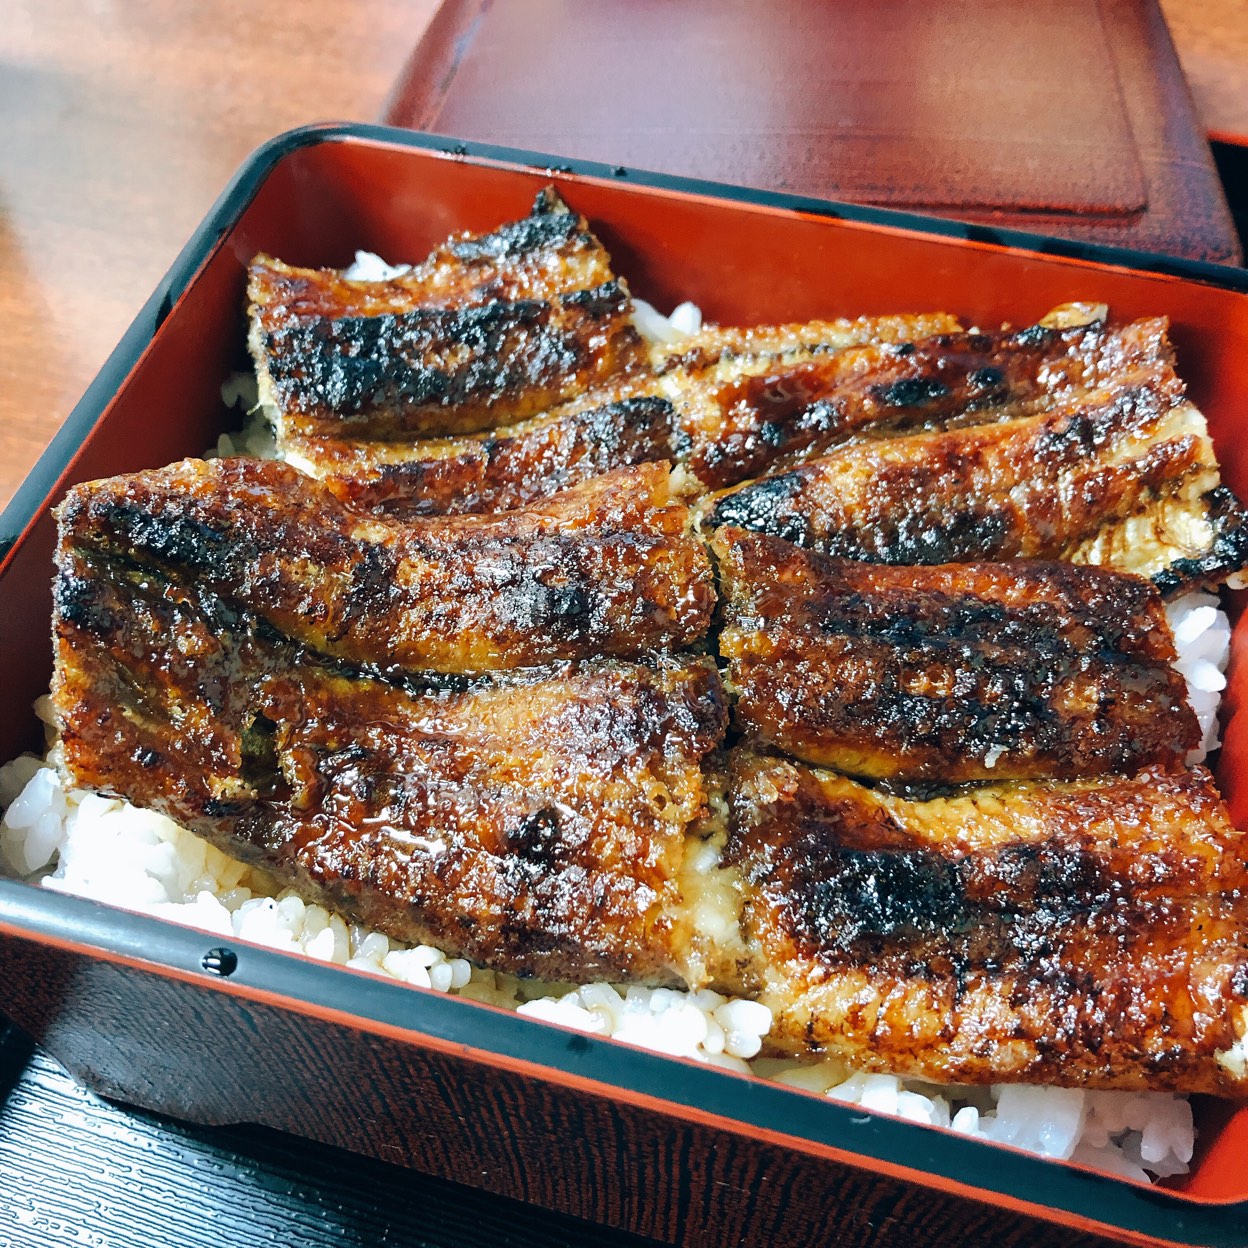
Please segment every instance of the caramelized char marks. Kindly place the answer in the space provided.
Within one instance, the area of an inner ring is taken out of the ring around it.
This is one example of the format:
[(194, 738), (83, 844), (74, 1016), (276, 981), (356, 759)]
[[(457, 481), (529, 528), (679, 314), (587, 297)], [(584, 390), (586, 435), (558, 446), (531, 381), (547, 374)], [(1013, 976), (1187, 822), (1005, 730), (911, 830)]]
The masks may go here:
[[(696, 371), (664, 361), (665, 376), (621, 375), (604, 391), (591, 391), (521, 424), (458, 438), (376, 442), (354, 438), (285, 436), (282, 441), (288, 457), (328, 483), (344, 500), (404, 516), (468, 513), (519, 507), (614, 467), (662, 459), (685, 460), (721, 426), (716, 393), (772, 366), (772, 356), (764, 347), (825, 354), (872, 339), (895, 341), (904, 333), (917, 336), (957, 323), (942, 315), (873, 318), (745, 331), (707, 330), (696, 337), (704, 345), (687, 353), (690, 361), (717, 343), (723, 355), (703, 360)], [(728, 343), (752, 347), (753, 353), (735, 354)]]
[(1105, 528), (1196, 482), (1199, 494), (1216, 480), (1216, 464), (1198, 412), (1178, 401), (1181, 391), (1171, 372), (1168, 378), (1144, 378), (1108, 397), (1102, 392), (1046, 413), (990, 424), (908, 436), (862, 439), (772, 477), (764, 478), (721, 495), (706, 509), (711, 526), (730, 524), (776, 535), (828, 554), (872, 562), (919, 565), (973, 559), (1068, 558)]
[(955, 420), (990, 420), (1029, 413), (1130, 370), (1173, 378), (1165, 320), (1153, 319), (1109, 331), (1099, 325), (1063, 330), (1034, 326), (1016, 333), (939, 334), (917, 342), (873, 343), (767, 372), (730, 379), (716, 389), (712, 402), (694, 411), (686, 427), (693, 444), (689, 468), (706, 487), (720, 490), (780, 464), (817, 453), (861, 430), (931, 429)]
[[(1149, 569), (1152, 579), (1162, 593), (1169, 598), (1201, 588), (1216, 592), (1231, 576), (1248, 568), (1248, 508), (1226, 487), (1219, 484), (1200, 497), (1183, 518), (1196, 521), (1200, 540), (1176, 548), (1163, 515), (1159, 531), (1167, 556), (1164, 566), (1158, 570)], [(1094, 549), (1087, 553), (1088, 562), (1095, 561), (1100, 552)]]
[[(717, 671), (709, 659), (661, 660), (647, 667), (603, 661), (530, 671), (458, 691), (419, 694), (355, 673), (337, 672), (246, 618), (221, 619), (176, 585), (61, 547), (55, 704), (68, 770), (76, 782), (161, 811), (238, 857), (259, 864), (302, 893), (401, 940), (428, 943), (505, 971), (554, 979), (630, 979), (679, 984), (697, 960), (678, 882), (686, 841), (709, 813), (703, 764), (722, 743), (727, 711)], [(92, 589), (89, 612), (75, 606), (83, 582)]]
[(263, 395), (278, 407), (280, 434), (393, 438), (413, 434), (466, 433), (528, 417), (643, 363), (645, 351), (630, 318), (630, 300), (622, 284), (612, 283), (557, 296), (552, 300), (497, 301), (463, 308), (421, 308), (375, 316), (303, 321), (252, 335)]
[(249, 267), (248, 297), (260, 326), (266, 332), (299, 323), (404, 313), (416, 307), (453, 308), (496, 301), (541, 300), (610, 283), (614, 280), (609, 257), (582, 217), (571, 212), (551, 187), (538, 194), (530, 215), (482, 235), (453, 237), (435, 249), (425, 261), (402, 274), (384, 281), (351, 281), (335, 270), (296, 268), (261, 253)]
[(652, 347), (651, 354), (656, 373), (663, 376), (673, 373), (701, 374), (709, 372), (713, 379), (731, 381), (736, 364), (744, 363), (753, 371), (768, 372), (768, 365), (793, 364), (853, 347), (876, 343), (910, 343), (938, 334), (960, 333), (962, 325), (950, 314), (937, 312), (823, 320), (759, 326), (707, 326), (673, 344)]
[(775, 538), (725, 527), (713, 539), (725, 601), (720, 647), (737, 694), (736, 721), (745, 733), (809, 761), (856, 775), (907, 782), (1084, 776), (1115, 772), (1130, 773), (1152, 764), (1177, 765), (1199, 737), (1159, 596), (1147, 580), (1059, 563), (975, 564), (899, 569), (839, 561), (805, 551)]
[(401, 517), (505, 511), (522, 507), (613, 469), (641, 463), (675, 460), (682, 446), (675, 410), (665, 399), (642, 395), (587, 404), (584, 397), (524, 424), (460, 438), (399, 443), (328, 439), (286, 439), (286, 456), (307, 468), (347, 502)]
[(592, 656), (634, 657), (696, 645), (708, 628), (715, 598), (707, 553), (688, 531), (688, 510), (670, 499), (666, 465), (643, 465), (605, 475), (526, 511), (401, 522), (364, 516), (343, 506), (327, 489), (280, 462), (239, 459), (209, 462), (187, 461), (167, 469), (78, 486), (60, 510), (65, 545), (133, 561), (218, 597), (232, 609), (253, 612), (279, 632), (324, 654), (376, 667), (469, 674)]
[(744, 935), (764, 967), (764, 1000), (777, 1015), (768, 1043), (792, 1054), (820, 1050), (862, 1068), (965, 1083), (1014, 1082), (1242, 1094), (1244, 1082), (1215, 1059), (1237, 1041), (1236, 1024), (1248, 993), (1248, 962), (1242, 938), (1248, 919), (1248, 878), (1242, 844), (1206, 770), (1054, 784), (997, 785), (926, 803), (890, 797), (831, 774), (734, 749), (728, 857), (744, 878)]

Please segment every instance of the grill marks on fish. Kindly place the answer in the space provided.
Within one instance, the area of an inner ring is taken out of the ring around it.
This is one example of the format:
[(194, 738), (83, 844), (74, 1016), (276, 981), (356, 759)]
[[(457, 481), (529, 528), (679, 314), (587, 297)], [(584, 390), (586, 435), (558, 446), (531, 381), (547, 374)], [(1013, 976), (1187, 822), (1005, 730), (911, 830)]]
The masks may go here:
[(1165, 320), (1153, 319), (1111, 331), (1098, 324), (1063, 330), (1034, 326), (1020, 332), (943, 334), (901, 343), (874, 342), (780, 368), (724, 380), (685, 424), (693, 445), (688, 466), (705, 488), (722, 489), (780, 465), (813, 455), (864, 431), (916, 431), (943, 427), (951, 423), (995, 421), (1048, 408), (1070, 394), (1081, 393), (1129, 370), (1168, 371), (1170, 355)]
[(1172, 665), (1176, 656), (1159, 595), (1147, 580), (1059, 563), (972, 564), (900, 569), (829, 559), (768, 536), (725, 527), (712, 540), (725, 600), (719, 646), (735, 690), (737, 726), (749, 736), (799, 757), (852, 775), (905, 782), (955, 783), (996, 778), (1072, 777), (1137, 771), (1154, 764), (1176, 767), (1201, 736), (1181, 677)]
[(974, 558), (1068, 558), (1103, 528), (1136, 513), (1194, 478), (1198, 492), (1216, 482), (1216, 468), (1202, 421), (1190, 404), (1173, 405), (1172, 396), (1148, 385), (1016, 420), (925, 434), (864, 439), (797, 466), (780, 476), (763, 479), (717, 497), (706, 511), (710, 525), (732, 524), (781, 536), (831, 555), (880, 563), (919, 564)]
[[(1246, 513), (1220, 485), (1204, 425), (1174, 376), (1164, 320), (1106, 329), (1102, 310), (1073, 308), (1019, 332), (969, 333), (944, 313), (700, 332), (674, 348), (642, 348), (624, 287), (585, 222), (545, 192), (529, 217), (486, 235), (453, 239), (406, 275), (362, 284), (258, 257), (250, 272), (251, 340), (264, 400), (278, 407), (278, 445), (325, 483), (270, 462), (194, 463), (76, 488), (60, 510), (54, 696), (67, 770), (75, 781), (157, 809), (363, 923), (522, 975), (716, 986), (760, 995), (776, 1012), (775, 1047), (928, 1078), (1228, 1091), (1237, 1079), (1216, 1057), (1234, 1044), (1248, 979), (1243, 849), (1206, 772), (1180, 768), (1197, 735), (1157, 593), (1142, 579), (1062, 564), (869, 567), (1042, 556), (1142, 570), (1164, 587), (1216, 581), (1248, 562)], [(670, 487), (668, 460), (687, 492), (724, 491), (705, 505), (724, 591), (717, 644), (731, 677), (742, 744), (727, 752), (728, 698), (714, 659), (675, 654), (707, 643), (715, 600), (710, 560)], [(766, 748), (871, 778), (877, 787), (757, 752)], [(707, 840), (724, 850), (719, 868), (689, 850)]]
[[(1245, 987), (1242, 847), (1204, 772), (992, 786), (920, 802), (736, 747), (728, 787), (730, 827), (718, 826), (728, 702), (713, 659), (676, 656), (637, 664), (598, 659), (445, 684), (422, 673), (376, 672), (319, 649), (376, 610), (344, 593), (346, 628), (295, 573), (323, 558), (367, 600), (371, 582), (402, 585), (391, 566), (338, 557), (395, 526), (353, 513), (353, 529), (309, 537), (323, 497), (293, 508), (283, 491), (300, 479), (286, 465), (225, 461), (77, 488), (62, 509), (55, 622), (57, 672), (54, 696), (66, 768), (74, 781), (162, 811), (303, 893), (402, 940), (428, 942), (504, 970), (559, 979), (627, 979), (754, 992), (775, 1011), (778, 1051), (831, 1053), (863, 1067), (969, 1082), (1012, 1080), (1226, 1092), (1237, 1080), (1215, 1057), (1238, 1039), (1229, 1018)], [(1061, 564), (1043, 593), (1025, 564), (944, 570), (962, 589), (932, 611), (884, 597), (874, 618), (865, 589), (841, 617), (897, 645), (948, 633), (1010, 658), (1011, 625), (1032, 601), (1069, 607), (1068, 633), (1129, 654), (1169, 658), (1167, 632), (1131, 615), (1115, 633), (1095, 599), (1072, 591), (1088, 578), (1123, 581), (1154, 612), (1157, 596), (1145, 582)], [(716, 539), (784, 548), (805, 567), (770, 575), (768, 591), (799, 593), (818, 557), (763, 535), (723, 532)], [(740, 597), (728, 580), (729, 616), (719, 647), (734, 665), (732, 616)], [(706, 840), (725, 847), (720, 867), (691, 867)], [(900, 571), (847, 563), (847, 575), (900, 579)], [(268, 506), (289, 520), (282, 530), (261, 515)], [(784, 674), (786, 655), (776, 646), (769, 659)], [(240, 529), (234, 510), (261, 520)]]
[(547, 299), (558, 295), (601, 286), (615, 280), (609, 256), (582, 216), (573, 213), (550, 188), (537, 195), (531, 215), (484, 234), (454, 236), (435, 249), (425, 261), (387, 280), (352, 281), (336, 270), (298, 268), (261, 253), (249, 269), (249, 299), (263, 330), (269, 332), (298, 323), (404, 313), (416, 306), (448, 308), (471, 306), (498, 300)]
[[(1218, 583), (1248, 563), (1248, 518), (1229, 492), (1221, 489), (1217, 462), (1202, 414), (1189, 403), (1171, 364), (1162, 321), (1128, 325), (1113, 348), (1102, 342), (1099, 362), (1068, 369), (1055, 394), (1014, 405), (988, 424), (972, 413), (936, 431), (871, 432), (772, 476), (715, 495), (698, 509), (707, 526), (732, 525), (772, 534), (836, 557), (901, 565), (1024, 558), (1068, 559), (1151, 577), (1167, 595)], [(1095, 336), (1095, 331), (1067, 331), (1066, 338)]]
[(297, 269), (260, 254), (249, 269), (250, 346), (256, 362), (261, 399), (276, 408), (280, 436), (399, 438), (415, 434), (464, 433), (523, 419), (645, 363), (645, 351), (632, 323), (628, 289), (612, 274), (608, 255), (581, 217), (571, 213), (552, 191), (540, 194), (530, 216), (484, 236), (452, 238), (412, 271), (384, 282), (355, 282), (336, 272)]
[(995, 785), (932, 801), (915, 801), (874, 791), (843, 777), (736, 748), (732, 753), (731, 814), (726, 859), (737, 868), (744, 892), (743, 932), (758, 967), (760, 997), (777, 1015), (768, 1043), (781, 1052), (831, 1054), (857, 1067), (954, 1082), (1014, 1081), (1085, 1087), (1127, 1087), (1242, 1094), (1244, 1081), (1217, 1060), (1236, 1043), (1248, 979), (1248, 879), (1242, 843), (1205, 769), (1045, 784)]
[(619, 467), (677, 459), (684, 441), (673, 406), (665, 399), (645, 394), (601, 400), (595, 391), (528, 422), (466, 437), (403, 443), (321, 438), (287, 438), (284, 443), (287, 460), (325, 482), (340, 497), (358, 507), (404, 517), (514, 510)]
[[(359, 505), (402, 515), (445, 514), (504, 509), (544, 498), (589, 476), (634, 463), (666, 458), (698, 473), (713, 460), (720, 478), (737, 481), (745, 474), (739, 449), (726, 457), (715, 450), (716, 440), (726, 437), (725, 413), (718, 395), (777, 368), (777, 360), (796, 360), (831, 353), (868, 342), (898, 342), (902, 336), (917, 337), (957, 324), (944, 314), (897, 316), (742, 331), (705, 331), (702, 345), (680, 365), (660, 355), (657, 374), (639, 370), (622, 372), (607, 383), (516, 426), (500, 425), (483, 434), (445, 439), (413, 438), (383, 441), (333, 436), (303, 437), (279, 430), (279, 442), (288, 459), (328, 483), (340, 496)], [(764, 464), (820, 435), (818, 419), (757, 444), (750, 464)], [(685, 472), (686, 485), (696, 493), (706, 484)]]
[(426, 942), (513, 973), (556, 979), (590, 977), (679, 984), (702, 972), (679, 884), (688, 840), (698, 842), (709, 811), (712, 758), (725, 730), (727, 706), (711, 659), (659, 659), (646, 666), (603, 661), (541, 669), (475, 683), (466, 690), (417, 694), (354, 670), (335, 669), (241, 615), (224, 622), (185, 588), (71, 549), (61, 559), (93, 586), (93, 613), (58, 610), (56, 703), (66, 768), (82, 782), (167, 814), (236, 856), (258, 863), (300, 892), (403, 941)]
[(639, 452), (636, 437), (621, 438), (616, 431), (624, 420), (655, 410), (645, 404), (670, 403), (680, 427), (671, 429), (663, 453), (680, 461), (694, 490), (721, 489), (780, 465), (802, 459), (864, 431), (925, 429), (958, 421), (1026, 412), (1129, 366), (1161, 370), (1170, 356), (1162, 320), (1107, 331), (1098, 326), (1061, 330), (1038, 327), (1016, 333), (931, 334), (950, 319), (935, 314), (738, 331), (704, 331), (699, 344), (676, 356), (660, 356), (655, 378), (634, 374), (614, 384), (620, 399), (602, 409), (617, 419), (607, 434), (587, 423), (584, 398), (516, 429), (500, 428), (486, 438), (448, 442), (415, 441), (401, 446), (286, 437), (285, 449), (346, 497), (415, 514), (446, 510), (448, 500), (438, 487), (452, 457), (480, 465), (488, 447), (504, 451), (490, 467), (498, 497), (532, 500), (567, 485), (569, 460), (585, 473), (631, 462)]
[(261, 394), (274, 403), (286, 432), (313, 436), (345, 432), (379, 438), (417, 433), (469, 432), (528, 417), (638, 364), (641, 342), (631, 324), (629, 298), (622, 284), (615, 282), (542, 301), (522, 300), (451, 309), (417, 308), (404, 313), (303, 323), (261, 334), (256, 344), (263, 371)]
[(278, 461), (195, 461), (76, 488), (59, 510), (64, 541), (69, 546), (119, 556), (210, 592), (236, 610), (254, 613), (277, 632), (343, 661), (416, 671), (477, 673), (598, 655), (630, 658), (697, 645), (707, 632), (715, 599), (708, 555), (688, 530), (688, 511), (670, 498), (666, 465), (644, 465), (605, 475), (528, 511), (404, 522), (367, 517), (344, 506), (324, 487)]
[(963, 328), (957, 319), (946, 312), (831, 319), (747, 327), (709, 325), (674, 344), (652, 347), (651, 358), (656, 374), (663, 376), (673, 373), (708, 374), (709, 381), (730, 382), (743, 364), (761, 373), (776, 365), (793, 365), (850, 348), (875, 343), (904, 346), (934, 335), (957, 333)]

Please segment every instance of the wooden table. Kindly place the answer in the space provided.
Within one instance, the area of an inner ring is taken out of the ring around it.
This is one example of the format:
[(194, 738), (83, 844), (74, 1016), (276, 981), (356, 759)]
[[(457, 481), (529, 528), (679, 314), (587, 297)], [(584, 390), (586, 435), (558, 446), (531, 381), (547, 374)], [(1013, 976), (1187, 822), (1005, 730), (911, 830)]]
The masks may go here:
[(5, 120), (0, 162), (0, 507), (8, 500), (232, 173), (256, 146), (280, 131), (314, 120), (376, 120), (407, 55), (436, 8), (436, 0), (311, 0), (298, 4), (258, 4), (235, 0), (206, 0), (190, 4), (135, 0), (113, 5), (84, 0), (5, 0), (0, 26), (0, 106)]
[(84, 1243), (111, 1248), (233, 1248), (238, 1245), (278, 1245), (287, 1248), (349, 1248), (380, 1243), (425, 1248), (471, 1248), (485, 1244), (519, 1248), (648, 1248), (652, 1241), (381, 1163), (363, 1160), (330, 1147), (294, 1140), (262, 1128), (207, 1128), (186, 1125), (106, 1103), (78, 1086), (53, 1062), (0, 1020), (0, 1244), (8, 1248), (80, 1248)]
[[(375, 118), (435, 7), (435, 0), (314, 0), (278, 6), (225, 0), (173, 5), (156, 0), (6, 0), (0, 32), (0, 104), (6, 122), (0, 156), (0, 506), (9, 498), (234, 169), (257, 144), (285, 128), (313, 120)], [(0, 1245), (284, 1242), (306, 1244), (416, 1243), (434, 1246), (478, 1243), (639, 1245), (643, 1242), (315, 1146), (255, 1131), (188, 1128), (110, 1106), (83, 1092), (0, 1021)], [(1210, 127), (1248, 132), (1248, 0), (1165, 0), (1183, 54), (1191, 54), (1198, 99)]]

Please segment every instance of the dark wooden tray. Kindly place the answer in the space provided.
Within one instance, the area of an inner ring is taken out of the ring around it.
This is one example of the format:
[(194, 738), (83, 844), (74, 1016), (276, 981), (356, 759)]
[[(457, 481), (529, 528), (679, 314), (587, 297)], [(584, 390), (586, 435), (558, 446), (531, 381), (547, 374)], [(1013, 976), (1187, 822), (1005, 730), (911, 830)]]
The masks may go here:
[(518, 1248), (654, 1248), (657, 1242), (263, 1128), (195, 1126), (106, 1101), (75, 1083), (57, 1064), (0, 1017), (0, 1244), (79, 1247), (86, 1243), (117, 1248), (184, 1248), (188, 1243), (213, 1248), (245, 1244), (277, 1244), (313, 1248), (341, 1248), (382, 1243), (437, 1248), (475, 1248), (483, 1243)]
[(829, 3), (777, 0), (763, 9), (748, 0), (527, 0), (521, 5), (482, 0), (445, 0), (396, 86), (384, 118), (392, 124), (735, 184), (927, 211), (1195, 258), (1236, 262), (1241, 253), (1207, 146), (1163, 19), (1154, 0), (1054, 0), (1042, 5), (1020, 5), (1011, 0), (854, 0)]

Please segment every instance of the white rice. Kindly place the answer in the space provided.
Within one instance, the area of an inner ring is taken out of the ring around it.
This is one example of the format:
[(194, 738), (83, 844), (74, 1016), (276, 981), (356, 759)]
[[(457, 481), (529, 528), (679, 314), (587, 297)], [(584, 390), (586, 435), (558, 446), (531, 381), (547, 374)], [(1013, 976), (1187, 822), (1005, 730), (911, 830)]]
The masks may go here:
[(343, 271), (342, 276), (347, 280), (363, 282), (374, 281), (389, 281), (410, 271), (412, 266), (408, 264), (391, 265), (376, 254), (365, 251), (356, 251), (353, 264)]
[[(1185, 1173), (1193, 1155), (1195, 1132), (1188, 1098), (1167, 1093), (1095, 1091), (1013, 1085), (962, 1087), (853, 1071), (835, 1060), (800, 1064), (757, 1057), (772, 1020), (767, 1006), (705, 990), (691, 992), (605, 984), (553, 985), (483, 969), (427, 945), (410, 947), (303, 900), (262, 871), (236, 861), (163, 816), (82, 790), (65, 790), (53, 749), (45, 759), (26, 755), (0, 768), (0, 868), (40, 886), (121, 906), (219, 935), (313, 958), (420, 987), (509, 1008), (535, 1019), (772, 1080), (847, 1104), (1144, 1181)], [(1217, 717), (1229, 654), (1230, 623), (1212, 594), (1191, 594), (1166, 607), (1183, 673), (1203, 739), (1188, 761), (1201, 762), (1217, 742)], [(222, 401), (247, 413), (242, 432), (222, 436), (212, 454), (276, 456), (272, 430), (258, 405), (253, 374), (236, 374), (222, 388)], [(701, 329), (699, 307), (683, 302), (666, 318), (645, 301), (634, 300), (634, 324), (648, 342), (668, 346)], [(409, 265), (392, 266), (371, 253), (359, 252), (344, 276), (355, 281), (385, 281), (409, 271)], [(36, 707), (50, 725), (49, 700)]]
[[(303, 900), (262, 871), (239, 863), (163, 816), (85, 791), (64, 789), (53, 750), (45, 760), (28, 754), (0, 768), (0, 867), (43, 887), (107, 902), (220, 935), (306, 956), (421, 987), (510, 1008), (531, 1017), (653, 1050), (761, 1076), (848, 1104), (1061, 1159), (1072, 1159), (1115, 1175), (1142, 1180), (1184, 1173), (1192, 1156), (1195, 1134), (1188, 1099), (1166, 1093), (1105, 1092), (1023, 1086), (957, 1087), (853, 1071), (836, 1061), (801, 1064), (756, 1058), (772, 1020), (765, 1005), (704, 990), (689, 992), (598, 983), (580, 986), (545, 984), (487, 970), (428, 946), (409, 947)], [(1201, 594), (1182, 599), (1168, 609), (1185, 676), (1210, 741), (1216, 732), (1217, 689), (1229, 654), (1229, 623), (1213, 597)], [(36, 706), (45, 723), (51, 720), (48, 698)]]
[(1167, 605), (1166, 612), (1175, 640), (1177, 655), (1175, 666), (1187, 683), (1189, 703), (1195, 713), (1202, 732), (1201, 744), (1187, 756), (1189, 764), (1203, 761), (1209, 752), (1216, 747), (1218, 738), (1218, 710), (1226, 683), (1225, 671), (1229, 657), (1231, 626), (1216, 597), (1207, 593), (1188, 594)]
[(678, 305), (666, 318), (653, 305), (634, 297), (632, 319), (637, 330), (647, 342), (657, 345), (669, 345), (680, 341), (684, 338), (698, 332), (702, 326), (702, 316), (700, 308), (695, 304), (687, 301)]

